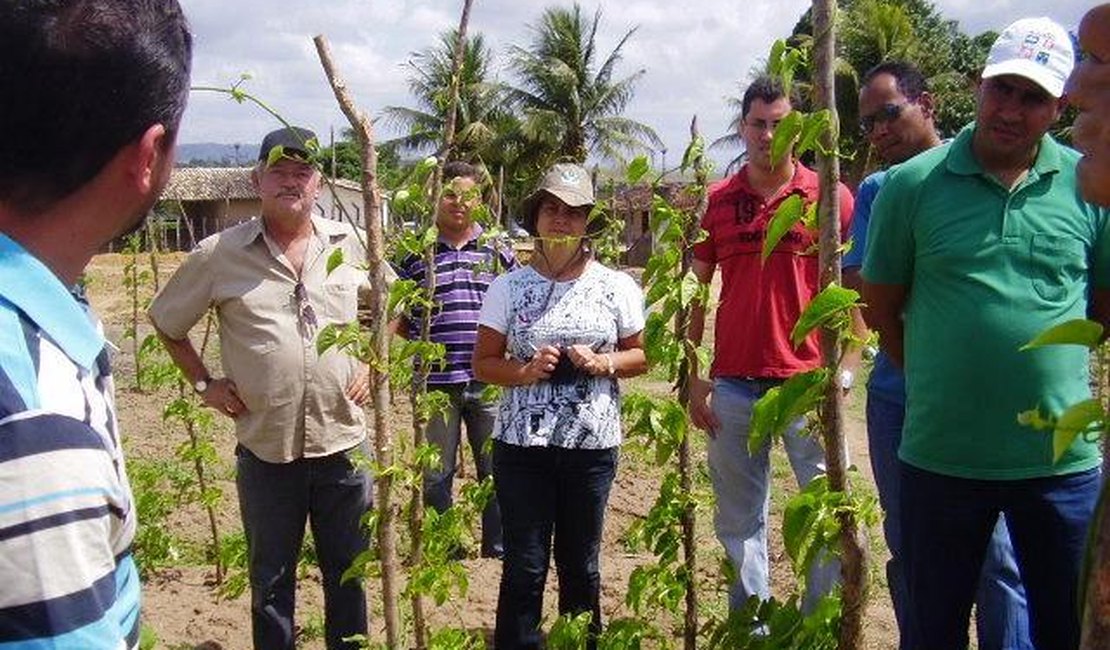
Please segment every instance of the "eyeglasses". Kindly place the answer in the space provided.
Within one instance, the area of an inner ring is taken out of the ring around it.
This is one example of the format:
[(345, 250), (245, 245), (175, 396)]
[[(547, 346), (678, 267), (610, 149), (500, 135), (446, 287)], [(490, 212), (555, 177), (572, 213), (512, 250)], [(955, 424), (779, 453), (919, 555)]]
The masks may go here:
[(769, 132), (773, 133), (777, 127), (781, 120), (775, 120), (753, 119), (749, 120), (745, 118), (742, 121), (743, 126), (753, 130), (758, 133)]
[(302, 281), (298, 281), (294, 287), (293, 296), (296, 302), (296, 306), (299, 320), (304, 327), (304, 334), (309, 335), (315, 332), (318, 323), (315, 312), (308, 298), (307, 291)]
[(877, 123), (888, 123), (898, 119), (906, 107), (910, 102), (906, 101), (899, 104), (884, 104), (875, 112), (869, 115), (860, 117), (859, 125), (863, 134), (868, 135)]

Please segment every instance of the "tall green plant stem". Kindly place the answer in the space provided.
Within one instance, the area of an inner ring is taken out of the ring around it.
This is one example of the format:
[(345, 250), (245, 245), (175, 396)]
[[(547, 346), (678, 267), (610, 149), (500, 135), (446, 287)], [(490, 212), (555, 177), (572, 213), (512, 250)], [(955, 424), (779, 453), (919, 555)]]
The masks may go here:
[[(328, 43), (322, 34), (313, 38), (320, 61), (339, 105), (350, 124), (359, 144), (362, 158), (362, 185), (367, 243), (366, 250), (368, 271), (371, 284), (371, 358), (370, 371), (373, 412), (375, 453), (377, 462), (384, 467), (392, 467), (394, 459), (394, 444), (389, 426), (390, 398), (388, 375), (389, 341), (386, 327), (388, 292), (385, 273), (384, 242), (381, 214), (381, 197), (376, 178), (377, 159), (372, 124), (366, 114), (359, 111), (333, 64)], [(394, 650), (401, 647), (401, 625), (398, 605), (399, 597), (397, 573), (396, 522), (398, 515), (393, 499), (393, 472), (382, 472), (375, 478), (378, 515), (378, 541), (382, 572), (382, 605), (387, 647)]]
[[(1090, 528), (1085, 561), (1086, 574), (1081, 589), (1084, 597), (1082, 604), (1082, 632), (1080, 650), (1101, 650), (1110, 646), (1110, 517), (1107, 512), (1110, 507), (1110, 493), (1103, 484)], [(1110, 413), (1108, 409), (1110, 398), (1110, 357), (1108, 343), (1104, 342), (1092, 351), (1096, 354), (1096, 396), (1101, 404), (1104, 414)], [(1104, 477), (1110, 468), (1110, 439), (1104, 417), (1101, 429), (1103, 461), (1102, 470)]]
[[(685, 650), (696, 650), (698, 626), (697, 574), (696, 503), (690, 499), (684, 507), (681, 518), (684, 564), (686, 583), (683, 637)], [(689, 411), (690, 391), (690, 368), (697, 368), (696, 347), (689, 342), (687, 335), (690, 323), (690, 308), (682, 307), (675, 316), (675, 338), (684, 342), (684, 354), (679, 366), (677, 382), (679, 402), (685, 411)], [(702, 153), (698, 153), (692, 162), (695, 173), (695, 186), (699, 188), (699, 199), (693, 216), (686, 221), (684, 236), (686, 242), (695, 242), (699, 228), (708, 206), (707, 171)], [(692, 476), (695, 470), (691, 457), (691, 445), (689, 432), (682, 438), (678, 451), (680, 484), (683, 494), (691, 495), (694, 489)], [(686, 277), (692, 267), (693, 247), (688, 245), (683, 247), (680, 277)], [(696, 115), (691, 121), (690, 130), (691, 142), (696, 142), (700, 138)]]
[[(433, 198), (426, 228), (434, 227), (436, 216), (443, 193), (443, 166), (451, 155), (454, 142), (459, 96), (459, 87), (472, 0), (464, 0), (454, 46), (448, 108), (442, 142), (442, 155), (438, 157), (433, 176)], [(411, 491), (410, 514), (410, 560), (415, 567), (423, 561), (423, 481), (413, 480)], [(417, 363), (416, 385), (411, 398), (413, 409), (413, 450), (419, 449), (426, 441), (427, 415), (417, 406), (421, 396), (426, 395), (430, 365), (425, 362)], [(417, 650), (424, 650), (427, 642), (427, 626), (424, 608), (424, 596), (419, 590), (413, 590), (411, 595), (414, 641)], [(437, 242), (433, 241), (423, 251), (426, 287), (429, 303), (434, 299), (436, 287), (436, 272), (435, 255)], [(430, 343), (433, 312), (430, 306), (422, 311), (420, 339), (423, 343)]]
[(133, 391), (142, 392), (142, 359), (139, 353), (140, 342), (138, 336), (139, 302), (139, 285), (141, 277), (138, 267), (140, 240), (133, 234), (128, 242), (129, 252), (131, 259), (125, 270), (125, 281), (128, 286), (131, 305), (131, 317), (129, 325), (132, 347), (132, 356), (135, 365), (133, 383)]
[[(840, 224), (838, 186), (840, 173), (837, 153), (838, 127), (836, 108), (834, 71), (835, 61), (835, 0), (813, 0), (815, 81), (818, 106), (831, 112), (830, 127), (822, 133), (817, 157), (820, 191), (818, 204), (820, 285), (822, 289), (840, 282)], [(867, 596), (866, 552), (858, 520), (852, 508), (839, 511), (842, 590), (842, 610), (838, 644), (839, 650), (854, 650), (863, 647), (864, 635), (863, 619)], [(821, 413), (821, 425), (825, 450), (829, 490), (847, 493), (849, 489), (847, 478), (847, 461), (842, 404), (842, 390), (839, 381), (830, 381), (826, 387)], [(835, 328), (826, 326), (821, 329), (821, 348), (830, 377), (837, 377), (841, 352), (840, 334)]]
[[(216, 512), (216, 505), (207, 498), (209, 491), (209, 483), (202, 456), (200, 452), (201, 443), (194, 419), (189, 418), (185, 422), (193, 457), (194, 471), (197, 477), (199, 493), (207, 515), (211, 537), (217, 585), (222, 585), (225, 572), (220, 552), (220, 535)], [(209, 310), (206, 317), (205, 328), (199, 354), (203, 359), (209, 342), (214, 318), (214, 311)], [(183, 380), (178, 380), (179, 395), (183, 398), (187, 396), (189, 390)]]
[(152, 276), (152, 290), (153, 294), (157, 294), (160, 288), (160, 270), (158, 256), (159, 246), (160, 228), (156, 231), (154, 222), (149, 215), (146, 221), (146, 227), (148, 246), (148, 253)]

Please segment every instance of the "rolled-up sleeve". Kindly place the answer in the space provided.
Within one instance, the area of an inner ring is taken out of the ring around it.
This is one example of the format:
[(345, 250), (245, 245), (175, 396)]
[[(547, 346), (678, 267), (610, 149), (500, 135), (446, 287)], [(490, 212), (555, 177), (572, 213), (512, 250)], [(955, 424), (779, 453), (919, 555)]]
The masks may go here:
[(185, 260), (152, 302), (148, 312), (150, 319), (161, 332), (173, 339), (183, 339), (197, 322), (202, 318), (212, 301), (213, 274), (209, 266), (213, 256), (212, 242), (202, 242)]

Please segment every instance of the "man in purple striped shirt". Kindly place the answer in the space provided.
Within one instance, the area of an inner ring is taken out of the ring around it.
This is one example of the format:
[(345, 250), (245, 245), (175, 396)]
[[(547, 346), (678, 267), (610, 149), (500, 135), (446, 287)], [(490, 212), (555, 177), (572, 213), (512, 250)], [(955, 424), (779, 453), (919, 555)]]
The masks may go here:
[[(492, 431), (497, 407), (496, 402), (481, 399), (486, 385), (474, 380), (470, 362), (477, 331), (477, 319), (486, 290), (496, 275), (515, 268), (518, 264), (508, 244), (482, 241), (482, 227), (473, 221), (472, 212), (480, 202), (484, 171), (471, 164), (455, 161), (444, 165), (444, 188), (436, 216), (438, 232), (435, 254), (435, 286), (430, 336), (432, 342), (443, 344), (446, 349), (445, 364), (431, 368), (428, 379), (428, 390), (444, 392), (448, 397), (446, 410), (432, 417), (426, 429), (427, 441), (440, 449), (441, 465), (424, 473), (425, 504), (441, 512), (451, 507), (453, 482), (463, 422), (480, 481), (491, 474), (491, 461), (487, 442)], [(500, 514), (496, 501), (492, 497), (482, 513), (481, 556), (499, 558), (502, 553)], [(427, 280), (425, 260), (420, 256), (410, 255), (399, 264), (398, 276), (426, 286)], [(423, 314), (415, 309), (402, 319), (397, 333), (407, 338), (419, 338)]]

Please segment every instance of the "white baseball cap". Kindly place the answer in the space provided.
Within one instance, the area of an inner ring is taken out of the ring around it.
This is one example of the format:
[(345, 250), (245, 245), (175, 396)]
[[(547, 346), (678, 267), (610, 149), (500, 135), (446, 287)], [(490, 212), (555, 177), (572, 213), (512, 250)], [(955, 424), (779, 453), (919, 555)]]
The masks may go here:
[(1054, 97), (1062, 97), (1065, 84), (1075, 64), (1073, 41), (1068, 33), (1061, 25), (1046, 17), (1020, 19), (1005, 28), (992, 45), (982, 75), (983, 79), (1004, 75), (1016, 75), (1024, 77), (1038, 84)]

